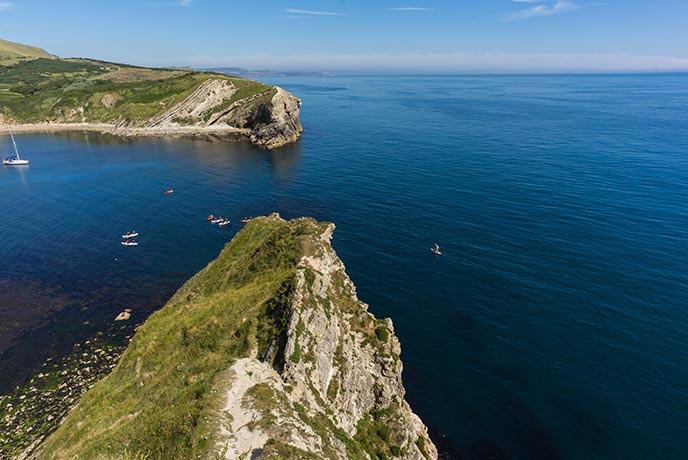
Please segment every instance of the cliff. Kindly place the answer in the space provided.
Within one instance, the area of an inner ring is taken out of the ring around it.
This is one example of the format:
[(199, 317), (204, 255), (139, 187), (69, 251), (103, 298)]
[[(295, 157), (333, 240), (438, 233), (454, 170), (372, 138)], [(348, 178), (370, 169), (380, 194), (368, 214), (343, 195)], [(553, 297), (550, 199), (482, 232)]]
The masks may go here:
[(188, 70), (143, 68), (88, 59), (61, 59), (38, 53), (18, 59), (11, 51), (34, 48), (16, 44), (6, 45), (9, 65), (2, 65), (3, 44), (0, 40), (0, 129), (29, 130), (93, 129), (126, 136), (145, 135), (227, 133), (244, 136), (256, 145), (270, 149), (279, 147), (298, 140), (302, 131), (299, 115), (300, 100), (283, 89), (258, 82), (211, 72), (199, 72)]
[(155, 313), (140, 327), (114, 371), (88, 391), (53, 434), (24, 458), (51, 459), (155, 459), (193, 458), (258, 459), (434, 459), (438, 456), (425, 427), (406, 402), (401, 377), (400, 346), (390, 319), (376, 319), (360, 301), (342, 263), (329, 243), (335, 226), (305, 218), (287, 221), (273, 215), (252, 220), (224, 249), (217, 259), (188, 281), (161, 310)]
[(270, 118), (269, 122), (258, 126), (251, 131), (251, 142), (269, 149), (294, 142), (299, 138), (303, 130), (298, 115), (301, 101), (281, 88), (275, 87), (276, 91), (271, 101), (270, 114)]

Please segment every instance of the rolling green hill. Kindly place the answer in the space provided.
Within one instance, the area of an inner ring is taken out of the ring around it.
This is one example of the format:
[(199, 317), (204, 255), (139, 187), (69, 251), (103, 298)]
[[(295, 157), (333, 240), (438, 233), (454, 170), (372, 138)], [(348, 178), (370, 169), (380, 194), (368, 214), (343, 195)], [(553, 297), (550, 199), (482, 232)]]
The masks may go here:
[(46, 58), (51, 59), (54, 57), (41, 48), (16, 43), (0, 39), (0, 66), (16, 64), (18, 62), (41, 58)]

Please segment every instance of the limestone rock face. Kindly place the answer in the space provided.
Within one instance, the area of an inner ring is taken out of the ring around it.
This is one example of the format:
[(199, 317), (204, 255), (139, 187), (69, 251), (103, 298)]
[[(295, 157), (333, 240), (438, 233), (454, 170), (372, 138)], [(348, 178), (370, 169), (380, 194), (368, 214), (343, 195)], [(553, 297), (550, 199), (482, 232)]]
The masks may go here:
[[(292, 455), (284, 458), (308, 458), (304, 452), (311, 454), (316, 458), (341, 459), (358, 458), (346, 439), (350, 438), (362, 447), (361, 458), (371, 458), (371, 451), (382, 453), (390, 458), (411, 459), (437, 459), (437, 452), (423, 423), (404, 399), (405, 392), (401, 376), (403, 366), (399, 356), (401, 349), (390, 319), (379, 320), (367, 311), (367, 305), (357, 299), (355, 287), (347, 275), (343, 264), (329, 244), (335, 226), (331, 224), (311, 241), (312, 246), (299, 263), (281, 358), (274, 356), (278, 342), (264, 356), (238, 361), (230, 370), (225, 393), (225, 412), (229, 414), (228, 423), (216, 447), (216, 452), (223, 452), (226, 459), (270, 458), (273, 453), (285, 455), (284, 445), (295, 448)], [(266, 410), (248, 390), (257, 388), (279, 403)]]
[(255, 144), (270, 149), (280, 147), (295, 142), (300, 136), (303, 130), (300, 120), (299, 115), (301, 100), (279, 87), (275, 87), (276, 92), (271, 101), (270, 108), (270, 121), (266, 124), (257, 126), (252, 130), (250, 140)]
[(202, 83), (187, 97), (169, 109), (158, 115), (150, 119), (146, 125), (147, 128), (177, 126), (185, 124), (204, 125), (204, 114), (211, 110), (233, 96), (237, 89), (234, 84), (230, 81), (222, 79), (208, 79)]

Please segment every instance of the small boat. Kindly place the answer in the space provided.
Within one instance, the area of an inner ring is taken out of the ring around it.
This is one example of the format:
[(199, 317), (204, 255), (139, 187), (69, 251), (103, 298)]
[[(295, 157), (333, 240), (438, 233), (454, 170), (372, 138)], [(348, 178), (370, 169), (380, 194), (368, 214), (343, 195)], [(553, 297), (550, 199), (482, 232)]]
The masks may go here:
[(213, 214), (211, 214), (207, 217), (207, 221), (211, 221), (216, 218), (215, 217)]
[(431, 251), (437, 255), (441, 255), (439, 244), (435, 243), (433, 248), (431, 248)]
[(21, 159), (18, 150), (12, 131), (10, 133), (13, 144), (15, 152), (15, 156), (9, 156), (3, 159), (3, 165), (15, 166), (24, 165), (28, 165), (29, 161), (25, 159)]
[(210, 220), (210, 223), (213, 224), (217, 224), (223, 221), (224, 219), (220, 217), (218, 217)]
[(133, 238), (139, 235), (139, 233), (135, 231), (131, 231), (133, 232), (128, 232), (122, 235), (121, 237), (125, 239)]
[(121, 244), (125, 246), (138, 246), (139, 243), (133, 240), (126, 240), (121, 242)]
[(225, 226), (231, 223), (229, 219), (223, 219), (217, 224), (220, 226)]
[(239, 221), (243, 224), (245, 224), (249, 222), (253, 219), (251, 218), (244, 218)]
[(174, 192), (174, 190), (173, 189), (169, 189), (165, 191), (165, 194), (170, 195), (168, 194), (173, 194)]

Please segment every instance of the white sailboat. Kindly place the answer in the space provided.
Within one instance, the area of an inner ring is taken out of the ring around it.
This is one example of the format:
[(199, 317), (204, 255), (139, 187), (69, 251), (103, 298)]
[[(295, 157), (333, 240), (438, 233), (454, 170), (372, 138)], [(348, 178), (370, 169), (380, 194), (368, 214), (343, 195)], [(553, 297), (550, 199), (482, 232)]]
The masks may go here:
[(3, 159), (3, 165), (28, 165), (29, 161), (25, 159), (21, 159), (12, 131), (10, 133), (13, 144), (15, 152), (15, 156), (9, 156)]

